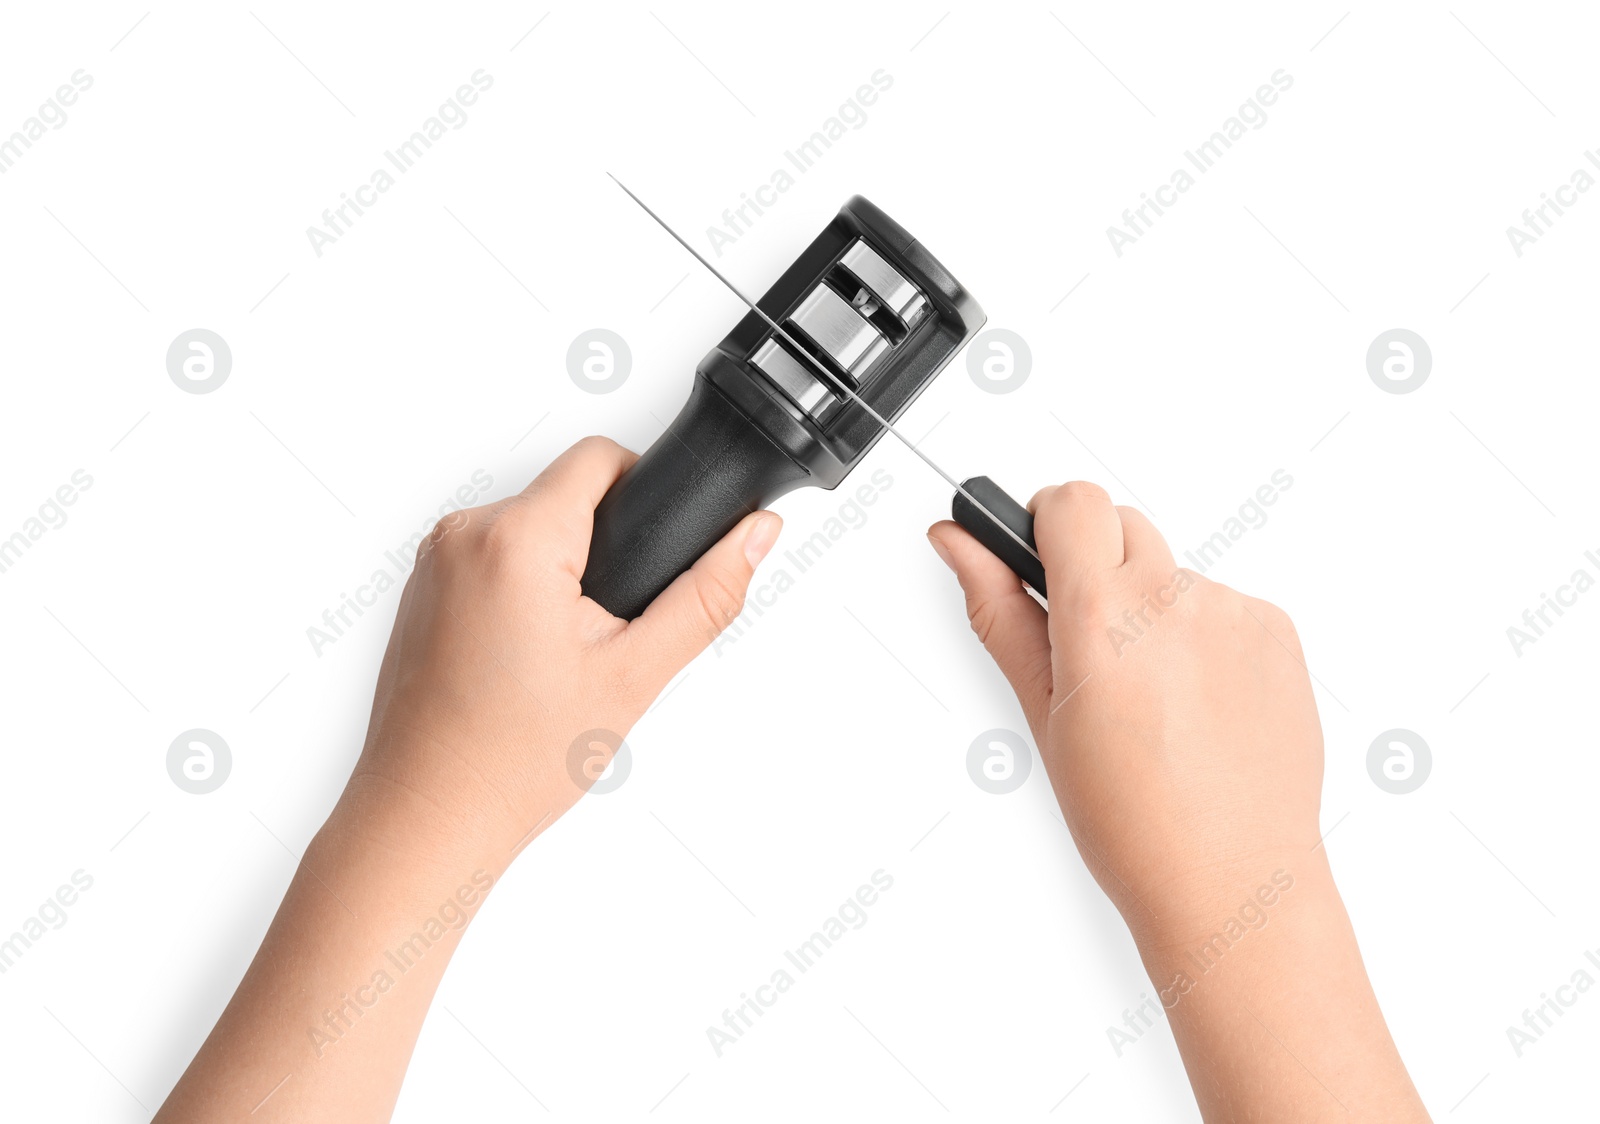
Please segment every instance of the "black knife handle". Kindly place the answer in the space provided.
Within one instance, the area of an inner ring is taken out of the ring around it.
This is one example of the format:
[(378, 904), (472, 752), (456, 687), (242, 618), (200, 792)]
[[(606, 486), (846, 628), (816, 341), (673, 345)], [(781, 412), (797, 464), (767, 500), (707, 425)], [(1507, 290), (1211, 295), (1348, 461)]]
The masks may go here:
[[(952, 518), (1043, 597), (1047, 597), (1045, 571), (1040, 559), (1027, 551), (961, 492), (956, 492), (952, 502)], [(962, 481), (961, 487), (1036, 552), (1033, 515), (985, 475)]]

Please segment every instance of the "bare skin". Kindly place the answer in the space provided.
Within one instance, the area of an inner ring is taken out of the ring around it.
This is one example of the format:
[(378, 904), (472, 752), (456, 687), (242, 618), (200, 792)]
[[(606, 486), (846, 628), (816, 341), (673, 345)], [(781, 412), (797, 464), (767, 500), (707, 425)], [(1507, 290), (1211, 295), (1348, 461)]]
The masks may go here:
[[(770, 511), (751, 514), (634, 622), (619, 621), (580, 593), (595, 504), (635, 456), (610, 442), (591, 438), (570, 449), (520, 495), (446, 519), (419, 552), (378, 678), (367, 742), (342, 797), (311, 844), (255, 959), (214, 1029), (155, 1118), (159, 1121), (382, 1121), (390, 1118), (424, 1017), (461, 935), (513, 858), (577, 801), (651, 701), (740, 611), (753, 569), (775, 540), (781, 523)], [(953, 524), (938, 524), (929, 535), (961, 579), (974, 626), (1018, 692), (1080, 851), (1128, 922), (1157, 988), (1179, 996), (1168, 1012), (1207, 1120), (1427, 1119), (1385, 1028), (1317, 838), (1322, 739), (1294, 631), (1280, 611), (1203, 580), (1187, 586), (1159, 616), (1143, 605), (1178, 573), (1160, 536), (1138, 514), (1113, 508), (1099, 489), (1081, 484), (1046, 490), (1036, 500), (1040, 549), (1049, 571), (1053, 610), (1048, 616), (1003, 566)], [(1150, 617), (1134, 641), (1117, 646), (1105, 629), (1127, 609)], [(1231, 918), (1242, 938), (1203, 950)], [(1197, 948), (1216, 962), (1205, 972), (1188, 959)]]
[(1048, 614), (1009, 570), (953, 522), (935, 524), (929, 539), (960, 580), (972, 626), (1018, 695), (1071, 833), (1087, 866), (1124, 916), (1168, 1016), (1206, 1121), (1428, 1120), (1384, 1022), (1319, 840), (1323, 742), (1308, 672), (1292, 622), (1280, 609), (1179, 568), (1161, 534), (1135, 509), (1114, 507), (1103, 488), (1075, 482), (1042, 490), (1031, 504), (1050, 593)]
[(157, 1121), (384, 1121), (390, 1118), (424, 1017), (460, 936), (512, 859), (576, 802), (610, 759), (604, 732), (624, 736), (666, 684), (738, 614), (755, 565), (775, 540), (782, 521), (769, 511), (750, 514), (632, 623), (614, 618), (580, 592), (595, 504), (636, 456), (611, 442), (591, 437), (568, 450), (520, 495), (443, 519), (422, 549), (404, 592), (378, 680), (367, 741), (342, 797), (310, 846), (255, 959), (221, 1018), (156, 1117)]

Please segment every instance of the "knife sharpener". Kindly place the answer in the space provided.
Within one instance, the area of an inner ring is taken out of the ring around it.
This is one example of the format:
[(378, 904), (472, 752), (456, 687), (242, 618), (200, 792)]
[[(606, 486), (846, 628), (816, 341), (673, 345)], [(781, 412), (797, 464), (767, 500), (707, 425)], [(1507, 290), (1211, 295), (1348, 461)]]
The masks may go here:
[[(660, 438), (618, 480), (597, 505), (582, 591), (618, 618), (631, 619), (745, 516), (799, 486), (838, 487), (887, 430), (842, 393), (752, 311), (698, 365), (688, 401)], [(982, 326), (986, 317), (973, 297), (922, 245), (888, 215), (861, 196), (854, 196), (756, 304), (809, 354), (892, 424)]]

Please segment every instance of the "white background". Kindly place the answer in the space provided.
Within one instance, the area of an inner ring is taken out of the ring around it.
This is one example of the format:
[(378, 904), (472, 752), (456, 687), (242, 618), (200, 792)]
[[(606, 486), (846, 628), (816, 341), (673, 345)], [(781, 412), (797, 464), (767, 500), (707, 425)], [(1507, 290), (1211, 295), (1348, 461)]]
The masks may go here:
[[(79, 468), (94, 485), (0, 580), (8, 756), (0, 805), (0, 936), (21, 925), (78, 868), (94, 885), (0, 980), (5, 1118), (141, 1121), (159, 1104), (220, 1012), (355, 757), (397, 591), (318, 657), (305, 632), (481, 468), (505, 494), (591, 431), (644, 448), (681, 405), (695, 363), (739, 316), (739, 306), (603, 177), (611, 169), (697, 241), (881, 68), (894, 85), (718, 262), (760, 291), (854, 192), (865, 193), (924, 241), (1033, 354), (1032, 375), (1014, 394), (985, 393), (958, 358), (906, 416), (904, 429), (958, 474), (988, 473), (1022, 497), (1048, 482), (1089, 477), (1149, 512), (1182, 557), (1282, 468), (1295, 483), (1209, 575), (1286, 606), (1302, 632), (1327, 738), (1327, 843), (1391, 1028), (1432, 1112), (1464, 1121), (1575, 1115), (1594, 1093), (1580, 1073), (1600, 1041), (1600, 997), (1587, 993), (1519, 1059), (1505, 1033), (1600, 947), (1593, 883), (1597, 592), (1516, 655), (1505, 631), (1581, 566), (1595, 576), (1593, 274), (1600, 192), (1590, 192), (1519, 258), (1504, 233), (1598, 149), (1593, 19), (1576, 5), (1168, 6), (866, 6), (342, 8), (265, 0), (265, 6), (27, 5), (3, 17), (0, 134), (17, 128), (80, 67), (94, 85), (0, 180), (3, 413), (0, 534), (10, 536)], [(673, 1118), (1194, 1119), (1194, 1105), (1165, 1025), (1116, 1055), (1105, 1031), (1151, 990), (1118, 918), (1083, 871), (1039, 769), (1012, 795), (987, 795), (967, 775), (968, 744), (991, 727), (1025, 730), (1016, 702), (967, 629), (955, 583), (921, 539), (950, 496), (909, 454), (885, 441), (866, 461), (894, 483), (855, 528), (721, 654), (704, 656), (633, 733), (634, 772), (617, 792), (588, 799), (519, 860), (466, 938), (420, 1039), (396, 1119)], [(704, 1032), (880, 867), (895, 884), (836, 948), (720, 1059)], [(319, 259), (304, 233), (480, 67), (495, 81), (454, 130)], [(1281, 67), (1294, 86), (1120, 259), (1105, 233)], [(166, 775), (167, 744), (193, 726), (217, 731), (233, 750), (231, 777), (207, 797), (181, 792)], [(614, 394), (585, 394), (564, 369), (569, 342), (599, 325), (629, 341), (634, 369)], [(186, 394), (166, 374), (168, 343), (195, 326), (226, 338), (234, 367), (218, 392)], [(1401, 326), (1432, 345), (1432, 376), (1413, 394), (1384, 393), (1365, 369), (1370, 341)], [(1419, 791), (1395, 797), (1368, 778), (1368, 744), (1395, 726), (1425, 738), (1434, 767)], [(813, 490), (779, 501), (789, 527), (759, 583), (847, 497)]]

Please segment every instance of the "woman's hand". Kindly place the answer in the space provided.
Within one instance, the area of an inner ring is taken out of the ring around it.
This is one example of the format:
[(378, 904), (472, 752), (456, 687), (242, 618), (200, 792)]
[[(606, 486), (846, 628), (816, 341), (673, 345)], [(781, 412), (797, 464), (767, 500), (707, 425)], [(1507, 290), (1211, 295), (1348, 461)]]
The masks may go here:
[(605, 767), (613, 749), (667, 682), (739, 613), (754, 566), (775, 540), (781, 522), (768, 511), (750, 514), (631, 623), (616, 619), (580, 592), (596, 504), (635, 457), (612, 442), (592, 437), (571, 448), (519, 496), (447, 517), (420, 548), (380, 671), (367, 742), (342, 798), (309, 847), (259, 952), (214, 1029), (158, 1114), (158, 1122), (388, 1120), (424, 1017), (463, 931), (516, 852), (575, 802)]
[(591, 437), (572, 447), (517, 496), (445, 517), (420, 547), (380, 672), (366, 745), (350, 782), (347, 803), (387, 799), (398, 793), (436, 806), (440, 821), (491, 834), (486, 842), (511, 848), (564, 813), (602, 772), (617, 744), (671, 679), (740, 613), (754, 567), (775, 542), (782, 520), (763, 510), (747, 516), (632, 623), (613, 617), (580, 591), (596, 504), (636, 456), (607, 439)]
[(1383, 1021), (1321, 843), (1318, 824), (1323, 761), (1322, 735), (1299, 639), (1282, 610), (1177, 567), (1164, 539), (1140, 512), (1113, 506), (1103, 488), (1074, 482), (1042, 491), (1033, 500), (1037, 546), (1048, 575), (1049, 612), (1032, 599), (1012, 572), (953, 522), (934, 525), (929, 539), (961, 581), (972, 626), (1018, 695), (1080, 855), (1129, 925), (1183, 1057), (1206, 1120), (1427, 1120), (1427, 1116)]
[(936, 525), (930, 536), (963, 581), (971, 623), (1017, 692), (1066, 819), (1087, 864), (1137, 935), (1198, 915), (1204, 923), (1243, 886), (1253, 887), (1281, 867), (1298, 874), (1317, 842), (1323, 759), (1322, 736), (1310, 682), (1293, 625), (1282, 610), (1178, 567), (1164, 539), (1147, 518), (1133, 508), (1115, 507), (1100, 486), (1080, 482), (1045, 488), (1033, 500), (1038, 548), (1049, 569), (1049, 613), (1023, 591), (1014, 575), (952, 522)]

